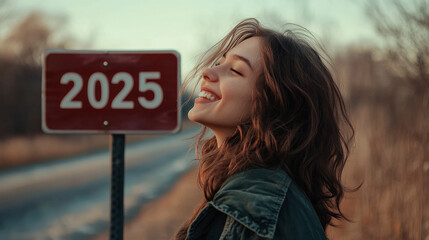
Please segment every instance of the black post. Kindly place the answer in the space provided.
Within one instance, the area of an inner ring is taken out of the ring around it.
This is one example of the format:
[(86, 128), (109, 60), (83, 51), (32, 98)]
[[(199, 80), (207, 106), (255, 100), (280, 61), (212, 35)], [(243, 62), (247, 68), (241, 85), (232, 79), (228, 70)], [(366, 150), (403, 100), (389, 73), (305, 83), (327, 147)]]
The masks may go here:
[(123, 240), (124, 209), (124, 160), (125, 138), (124, 134), (112, 134), (111, 137), (111, 150), (110, 148), (112, 162), (111, 191), (111, 200), (110, 204), (111, 208), (110, 221), (110, 240)]

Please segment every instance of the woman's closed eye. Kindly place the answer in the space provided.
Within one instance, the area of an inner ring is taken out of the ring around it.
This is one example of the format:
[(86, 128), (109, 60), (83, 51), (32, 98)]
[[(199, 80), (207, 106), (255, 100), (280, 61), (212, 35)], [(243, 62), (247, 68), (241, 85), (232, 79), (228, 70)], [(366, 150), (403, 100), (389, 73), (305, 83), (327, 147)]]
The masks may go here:
[(232, 68), (231, 69), (232, 72), (241, 76), (243, 76), (242, 73)]

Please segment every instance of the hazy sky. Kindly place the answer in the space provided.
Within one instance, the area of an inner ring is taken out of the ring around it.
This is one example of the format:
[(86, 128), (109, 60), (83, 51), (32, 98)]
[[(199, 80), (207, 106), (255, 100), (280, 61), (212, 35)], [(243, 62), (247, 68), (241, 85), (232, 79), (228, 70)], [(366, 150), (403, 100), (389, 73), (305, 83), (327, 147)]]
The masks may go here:
[(277, 29), (284, 23), (290, 22), (302, 25), (311, 31), (321, 40), (329, 43), (330, 47), (365, 41), (374, 41), (375, 37), (372, 25), (366, 18), (364, 11), (364, 1), (340, 0), (236, 0), (180, 0), (176, 1), (146, 0), (124, 0), (120, 1), (102, 0), (15, 0), (8, 3), (18, 14), (24, 14), (32, 10), (38, 10), (54, 15), (65, 16), (67, 20), (64, 31), (80, 41), (89, 42), (91, 49), (143, 50), (164, 49), (174, 49), (181, 52), (183, 67), (187, 70), (197, 55), (224, 36), (234, 25), (244, 18), (255, 17), (259, 19), (263, 25)]

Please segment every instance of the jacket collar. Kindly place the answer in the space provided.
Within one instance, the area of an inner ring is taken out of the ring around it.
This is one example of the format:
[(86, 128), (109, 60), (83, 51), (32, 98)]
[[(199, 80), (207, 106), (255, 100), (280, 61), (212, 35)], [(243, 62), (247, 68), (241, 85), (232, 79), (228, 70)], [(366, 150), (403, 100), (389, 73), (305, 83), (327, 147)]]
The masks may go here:
[(285, 199), (289, 187), (292, 181), (290, 177), (282, 170), (260, 169), (253, 169), (236, 174), (230, 177), (216, 194), (213, 200), (210, 204), (220, 211), (230, 216), (240, 223), (260, 236), (267, 238), (273, 238), (275, 233), (279, 213)]

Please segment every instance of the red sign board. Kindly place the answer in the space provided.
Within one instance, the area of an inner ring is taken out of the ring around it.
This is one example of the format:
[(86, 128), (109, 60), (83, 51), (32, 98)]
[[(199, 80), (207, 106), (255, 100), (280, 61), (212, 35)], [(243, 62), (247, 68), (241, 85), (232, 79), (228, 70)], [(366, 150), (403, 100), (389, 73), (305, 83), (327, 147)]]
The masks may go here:
[(47, 133), (138, 133), (175, 132), (180, 129), (180, 119), (178, 91), (180, 80), (180, 58), (178, 53), (174, 51), (147, 52), (95, 51), (47, 51), (44, 58), (42, 89), (42, 130)]

